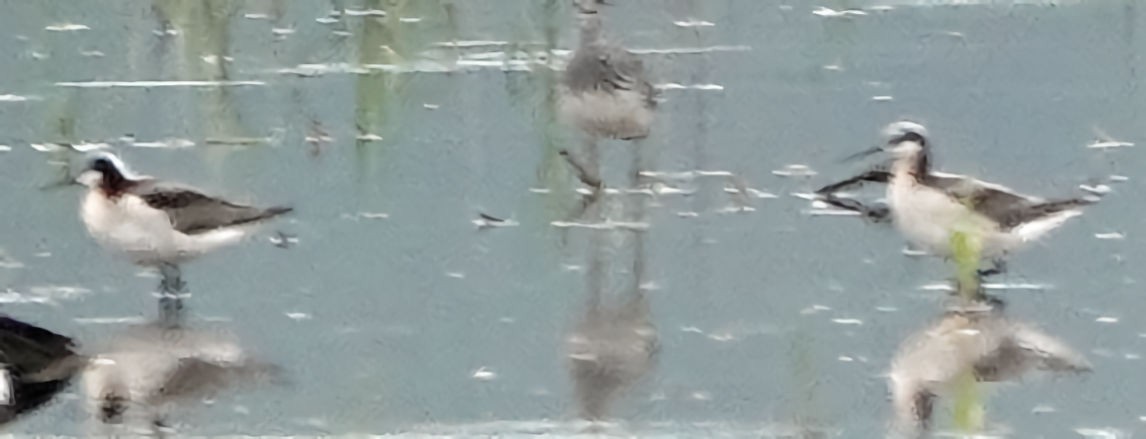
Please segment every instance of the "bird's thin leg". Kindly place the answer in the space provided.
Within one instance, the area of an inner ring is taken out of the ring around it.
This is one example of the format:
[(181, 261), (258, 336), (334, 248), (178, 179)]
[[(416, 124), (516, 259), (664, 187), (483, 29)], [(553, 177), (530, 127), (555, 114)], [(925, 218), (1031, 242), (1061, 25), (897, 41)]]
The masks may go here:
[(642, 169), (645, 165), (644, 161), (645, 157), (644, 154), (646, 150), (643, 146), (643, 138), (630, 141), (633, 143), (632, 154), (632, 158), (629, 171), (630, 177), (630, 184), (633, 189), (637, 189), (646, 182), (641, 173)]
[(580, 217), (599, 200), (603, 192), (604, 184), (600, 177), (597, 141), (593, 136), (585, 136), (584, 152), (589, 158), (588, 166), (579, 160), (567, 149), (562, 149), (558, 152), (568, 163), (582, 183), (592, 188), (592, 193), (582, 198), (578, 211), (573, 217)]
[[(635, 297), (640, 297), (643, 293), (641, 286), (647, 279), (647, 272), (644, 233), (640, 231), (632, 231), (633, 240), (632, 291)], [(641, 142), (637, 139), (632, 150), (632, 159), (629, 172), (630, 180), (630, 187), (635, 190), (641, 188), (645, 183), (645, 178), (640, 174), (645, 163), (645, 155), (646, 149), (642, 148)], [(637, 223), (642, 223), (646, 221), (647, 211), (648, 206), (646, 196), (638, 196), (626, 200), (630, 207), (630, 221)]]
[(159, 266), (161, 276), (159, 296), (159, 309), (160, 321), (170, 326), (177, 326), (181, 322), (183, 306), (182, 301), (182, 297), (186, 292), (186, 285), (181, 278), (181, 270), (177, 265), (169, 263), (164, 263)]
[(596, 190), (598, 190), (603, 187), (603, 183), (596, 173), (592, 173), (566, 149), (562, 149), (559, 153), (571, 166), (575, 172), (579, 180), (584, 184)]
[(601, 177), (601, 171), (599, 142), (599, 138), (594, 135), (583, 135), (582, 140), (581, 156), (584, 160), (577, 160), (567, 149), (563, 149), (561, 153), (575, 170), (578, 175), (579, 180), (598, 191), (604, 187), (604, 183)]

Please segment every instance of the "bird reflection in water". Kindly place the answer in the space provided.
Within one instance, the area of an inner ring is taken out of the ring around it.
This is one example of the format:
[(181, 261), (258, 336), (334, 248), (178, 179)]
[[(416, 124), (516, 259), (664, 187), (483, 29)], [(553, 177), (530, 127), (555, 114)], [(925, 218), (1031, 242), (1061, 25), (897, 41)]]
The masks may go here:
[[(640, 382), (654, 366), (660, 349), (657, 331), (650, 317), (650, 306), (646, 289), (646, 255), (644, 248), (645, 232), (633, 230), (588, 230), (586, 285), (586, 305), (584, 313), (566, 339), (566, 351), (570, 374), (580, 417), (590, 422), (603, 421), (609, 417), (612, 404)], [(620, 198), (603, 198), (591, 203), (585, 213), (589, 221), (600, 222), (606, 215), (602, 211)], [(617, 241), (631, 243), (631, 252), (610, 250), (611, 238), (622, 238)], [(643, 200), (628, 198), (628, 208), (638, 208), (637, 217), (643, 216)], [(613, 274), (627, 274), (627, 281), (613, 289), (611, 279)], [(623, 266), (621, 255), (631, 256), (631, 269), (609, 270)]]
[[(647, 279), (644, 245), (645, 233), (640, 227), (628, 228), (599, 227), (587, 230), (586, 309), (566, 338), (565, 351), (580, 417), (591, 422), (606, 420), (614, 403), (648, 375), (660, 350), (657, 331), (650, 318), (650, 308), (644, 285)], [(602, 162), (597, 140), (614, 139), (638, 143), (649, 136), (656, 106), (657, 92), (648, 79), (642, 61), (624, 48), (608, 41), (603, 35), (602, 6), (608, 4), (601, 0), (572, 0), (581, 41), (563, 75), (559, 113), (564, 121), (582, 132), (585, 142), (584, 157), (576, 157), (567, 150), (559, 151), (580, 181), (590, 188), (590, 194), (584, 197), (576, 215), (588, 224), (603, 225), (616, 215), (606, 215), (603, 209), (619, 206), (624, 208), (631, 224), (644, 224), (646, 207), (644, 197), (605, 197), (605, 184), (601, 171)], [(646, 148), (636, 147), (630, 173), (632, 189), (638, 187)], [(631, 252), (615, 252), (610, 238), (629, 243)], [(628, 275), (624, 286), (614, 286), (613, 273)], [(631, 253), (630, 270), (619, 256), (623, 253)]]
[(979, 382), (999, 382), (1017, 380), (1029, 372), (1040, 371), (1059, 373), (1071, 372), (1078, 373), (1090, 371), (1091, 367), (1085, 358), (1064, 343), (1029, 324), (1005, 317), (1005, 304), (1000, 300), (982, 294), (969, 304), (949, 309), (936, 321), (905, 339), (892, 361), (889, 383), (894, 412), (889, 438), (923, 438), (931, 428), (932, 411), (937, 397), (952, 390), (960, 378), (969, 373)]
[(169, 327), (158, 321), (126, 328), (97, 348), (81, 378), (94, 434), (111, 434), (124, 432), (163, 435), (173, 430), (168, 418), (176, 409), (185, 410), (196, 404), (210, 399), (231, 387), (273, 381), (283, 376), (277, 366), (254, 359), (241, 347), (233, 335), (217, 329), (193, 329), (186, 326)]
[(645, 295), (639, 291), (618, 305), (603, 304), (599, 293), (592, 292), (583, 320), (567, 339), (569, 365), (580, 416), (588, 421), (599, 421), (608, 418), (610, 405), (645, 376), (653, 366), (659, 349), (658, 335), (655, 327), (649, 319), (649, 305)]

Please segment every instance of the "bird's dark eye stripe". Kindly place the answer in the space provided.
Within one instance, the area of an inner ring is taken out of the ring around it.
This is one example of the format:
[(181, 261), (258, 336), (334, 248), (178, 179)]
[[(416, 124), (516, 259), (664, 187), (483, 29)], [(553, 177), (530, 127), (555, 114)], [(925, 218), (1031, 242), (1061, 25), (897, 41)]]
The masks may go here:
[(925, 138), (921, 135), (915, 132), (907, 132), (893, 138), (889, 141), (889, 144), (896, 144), (907, 141), (912, 141), (924, 146), (926, 143)]

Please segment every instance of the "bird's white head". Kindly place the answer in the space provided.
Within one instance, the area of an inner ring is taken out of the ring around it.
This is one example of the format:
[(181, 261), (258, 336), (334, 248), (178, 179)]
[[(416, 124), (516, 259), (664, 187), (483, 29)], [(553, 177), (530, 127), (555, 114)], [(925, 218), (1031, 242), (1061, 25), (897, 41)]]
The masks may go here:
[(902, 120), (887, 125), (882, 131), (882, 135), (886, 143), (883, 149), (898, 157), (911, 156), (923, 151), (927, 146), (928, 131), (922, 124), (910, 121)]
[(90, 154), (87, 158), (85, 168), (76, 179), (76, 181), (90, 188), (113, 186), (138, 178), (118, 156), (108, 151), (100, 151)]

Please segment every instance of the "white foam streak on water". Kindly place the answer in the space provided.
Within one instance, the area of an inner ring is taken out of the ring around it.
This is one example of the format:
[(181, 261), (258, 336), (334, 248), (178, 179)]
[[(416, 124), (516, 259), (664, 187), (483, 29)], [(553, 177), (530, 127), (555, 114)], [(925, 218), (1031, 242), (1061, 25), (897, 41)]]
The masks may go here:
[(0, 292), (0, 304), (13, 304), (30, 303), (49, 304), (53, 302), (50, 299), (42, 297), (32, 297), (9, 289), (6, 291)]
[(144, 148), (185, 148), (194, 146), (196, 143), (187, 139), (175, 138), (170, 139), (165, 139), (156, 141), (144, 142), (133, 142), (131, 145), (135, 147)]
[(701, 20), (691, 19), (686, 21), (674, 21), (673, 24), (679, 27), (710, 27), (715, 26), (715, 23), (709, 21)]
[(655, 85), (654, 87), (661, 90), (683, 90), (688, 89), (706, 91), (723, 91), (725, 86), (710, 83), (698, 84), (664, 83)]
[(0, 102), (23, 102), (31, 100), (40, 100), (41, 98), (34, 96), (25, 96), (10, 94), (4, 94), (0, 96)]
[[(1049, 284), (1027, 283), (983, 283), (982, 288), (989, 290), (1023, 290), (1040, 291), (1052, 289), (1053, 285)], [(938, 282), (919, 286), (919, 290), (932, 291), (955, 291), (954, 286), (949, 283), (943, 282)]]
[(1134, 142), (1129, 142), (1113, 140), (1097, 140), (1087, 145), (1087, 148), (1094, 149), (1112, 149), (1128, 147), (1134, 147)]
[[(375, 71), (394, 73), (446, 73), (474, 71), (484, 69), (526, 72), (539, 68), (562, 70), (567, 59), (572, 56), (572, 51), (562, 49), (525, 51), (490, 51), (465, 54), (457, 58), (443, 54), (440, 50), (423, 52), (420, 58), (399, 64), (373, 64), (353, 65), (345, 63), (319, 64), (300, 64), (294, 67), (273, 70), (279, 74), (292, 74), (302, 76), (317, 76), (329, 73), (346, 73), (363, 74)], [(719, 46), (666, 48), (629, 49), (636, 54), (696, 54), (714, 52), (735, 52), (752, 50), (749, 46)], [(455, 48), (495, 46), (509, 44), (499, 41), (471, 41), (467, 42), (440, 42), (434, 44), (440, 48)], [(687, 85), (670, 83), (662, 86), (666, 89), (689, 89), (709, 91), (723, 91), (723, 86), (716, 84), (691, 84)]]
[(824, 17), (842, 17), (861, 16), (865, 16), (868, 14), (861, 10), (850, 9), (846, 10), (836, 10), (821, 6), (812, 11), (812, 14)]
[(243, 86), (264, 86), (268, 84), (263, 81), (244, 80), (246, 81), (92, 81), (70, 82), (58, 82), (54, 85), (61, 87), (88, 88), (103, 88), (126, 87), (152, 88), (159, 87), (220, 87)]
[(376, 9), (369, 9), (359, 10), (349, 9), (345, 9), (341, 12), (347, 16), (357, 17), (366, 16), (382, 17), (386, 16), (386, 12), (382, 10)]
[(1059, 6), (1064, 6), (1081, 4), (1086, 0), (876, 0), (870, 2), (871, 6), (864, 7), (867, 9), (872, 9), (901, 6), (904, 7), (934, 7), (957, 6), (973, 6), (977, 5), (986, 6), (997, 6), (1004, 7), (1018, 5)]
[(106, 324), (137, 324), (146, 323), (146, 318), (139, 316), (124, 316), (122, 317), (101, 317), (79, 318), (72, 319), (77, 323), (83, 325)]
[(771, 171), (773, 175), (784, 177), (808, 177), (817, 175), (818, 173), (807, 165), (799, 164), (789, 164), (780, 169)]
[(753, 50), (750, 46), (744, 45), (714, 45), (716, 46), (694, 47), (666, 48), (657, 48), (629, 49), (629, 51), (635, 54), (695, 54), (717, 52), (744, 52)]
[(81, 24), (67, 23), (62, 24), (58, 24), (46, 26), (44, 29), (48, 31), (60, 32), (75, 31), (86, 30), (90, 30), (89, 26)]
[(761, 199), (774, 199), (779, 197), (775, 194), (763, 191), (753, 188), (744, 188), (743, 190), (735, 187), (725, 187), (723, 192), (737, 194), (743, 193), (748, 196)]
[(803, 211), (804, 214), (812, 216), (858, 216), (861, 214), (855, 211), (840, 209), (807, 209)]
[[(461, 40), (459, 41), (447, 41), (434, 43), (433, 46), (438, 47), (461, 48), (500, 46), (506, 46), (510, 44), (508, 41), (486, 40)], [(539, 45), (543, 43), (523, 43), (526, 44), (532, 44)]]
[(499, 221), (489, 220), (483, 218), (479, 218), (471, 221), (478, 229), (491, 228), (516, 227), (520, 225), (520, 223), (512, 219), (507, 219)]
[(580, 228), (600, 230), (604, 230), (625, 229), (641, 231), (649, 229), (649, 224), (645, 222), (625, 222), (608, 220), (602, 223), (589, 223), (562, 221), (555, 221), (551, 222), (552, 226), (560, 228)]

